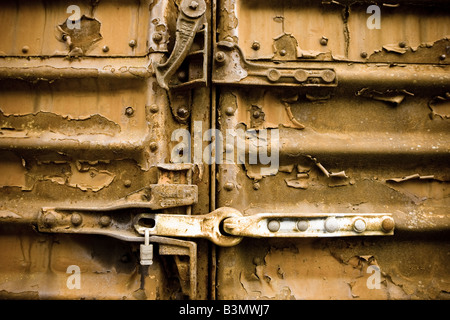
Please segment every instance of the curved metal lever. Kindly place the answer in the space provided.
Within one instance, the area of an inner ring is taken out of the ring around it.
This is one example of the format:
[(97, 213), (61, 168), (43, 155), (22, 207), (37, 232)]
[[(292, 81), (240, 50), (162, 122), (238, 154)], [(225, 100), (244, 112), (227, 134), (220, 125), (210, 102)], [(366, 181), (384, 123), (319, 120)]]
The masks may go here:
[(155, 73), (158, 84), (164, 89), (169, 90), (169, 79), (177, 70), (181, 65), (186, 57), (193, 42), (196, 34), (202, 26), (204, 21), (204, 14), (206, 10), (206, 4), (204, 0), (183, 0), (180, 6), (180, 13), (177, 20), (175, 45), (173, 50), (167, 61), (161, 64), (159, 63), (155, 63)]

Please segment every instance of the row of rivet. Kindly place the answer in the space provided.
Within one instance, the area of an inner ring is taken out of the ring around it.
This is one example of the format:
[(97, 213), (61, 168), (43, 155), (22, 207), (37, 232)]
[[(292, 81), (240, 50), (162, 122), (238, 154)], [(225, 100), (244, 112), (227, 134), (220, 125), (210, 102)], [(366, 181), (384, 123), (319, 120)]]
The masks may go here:
[[(81, 225), (83, 221), (83, 217), (78, 213), (73, 213), (71, 216), (70, 220), (73, 226), (77, 226)], [(52, 213), (48, 213), (44, 218), (44, 224), (50, 227), (54, 226), (56, 223), (56, 218)], [(107, 216), (108, 215), (104, 215), (100, 217), (99, 222), (100, 226), (105, 227), (109, 226), (111, 223), (111, 217)]]
[[(324, 223), (325, 231), (332, 233), (339, 229), (339, 223), (335, 217), (328, 217)], [(353, 230), (356, 232), (361, 233), (366, 230), (366, 221), (362, 218), (359, 217), (354, 220), (353, 225)], [(393, 230), (394, 226), (394, 222), (392, 218), (388, 217), (383, 219), (381, 226), (384, 232), (389, 232)], [(273, 219), (268, 221), (267, 225), (268, 231), (275, 232), (279, 231), (281, 225), (279, 220)], [(302, 232), (306, 231), (309, 227), (309, 221), (306, 219), (299, 219), (296, 224), (297, 230)]]

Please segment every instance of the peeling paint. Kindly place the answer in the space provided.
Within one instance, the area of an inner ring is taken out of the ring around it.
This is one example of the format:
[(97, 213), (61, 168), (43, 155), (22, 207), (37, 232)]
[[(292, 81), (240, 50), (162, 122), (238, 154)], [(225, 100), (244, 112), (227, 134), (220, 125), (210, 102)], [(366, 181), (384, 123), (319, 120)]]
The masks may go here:
[(84, 118), (72, 118), (68, 116), (64, 116), (49, 112), (40, 111), (32, 114), (22, 114), (18, 115), (12, 114), (6, 114), (0, 109), (0, 134), (3, 136), (24, 136), (28, 137), (41, 135), (47, 132), (60, 133), (68, 136), (72, 136), (90, 134), (99, 134), (113, 136), (120, 133), (121, 129), (118, 124), (98, 114), (94, 114)]
[(450, 196), (449, 182), (445, 180), (436, 178), (434, 175), (426, 175), (424, 176), (417, 174), (412, 175), (400, 178), (395, 178), (387, 179), (386, 182), (389, 187), (404, 194), (416, 203), (420, 203), (429, 199), (440, 200)]
[(394, 107), (398, 106), (402, 102), (406, 96), (414, 96), (414, 94), (405, 90), (387, 90), (383, 92), (366, 88), (364, 88), (356, 92), (356, 96), (360, 96), (376, 100), (385, 102)]
[(102, 39), (100, 32), (101, 23), (97, 20), (93, 18), (83, 15), (80, 19), (80, 28), (74, 28), (70, 29), (67, 25), (67, 20), (56, 28), (60, 31), (59, 40), (66, 43), (68, 47), (69, 51), (68, 56), (80, 56), (86, 54), (93, 44), (94, 44)]
[(436, 117), (438, 117), (442, 119), (450, 119), (450, 92), (446, 92), (444, 96), (438, 96), (433, 98), (428, 104), (429, 107), (431, 111), (430, 117), (433, 119)]

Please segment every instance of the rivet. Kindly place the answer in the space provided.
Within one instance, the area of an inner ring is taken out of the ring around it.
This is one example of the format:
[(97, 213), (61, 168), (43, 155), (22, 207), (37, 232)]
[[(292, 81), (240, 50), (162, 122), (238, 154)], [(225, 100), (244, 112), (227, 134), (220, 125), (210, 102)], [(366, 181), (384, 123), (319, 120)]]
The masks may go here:
[(163, 37), (161, 33), (159, 32), (157, 32), (153, 34), (152, 37), (153, 41), (157, 43), (159, 43), (162, 39)]
[(330, 83), (333, 81), (334, 81), (335, 77), (336, 77), (335, 72), (334, 72), (331, 70), (324, 70), (322, 74), (322, 78), (325, 82)]
[(222, 51), (220, 51), (215, 54), (215, 58), (216, 62), (221, 63), (223, 63), (225, 60), (225, 53)]
[(157, 113), (159, 110), (159, 109), (158, 105), (154, 104), (153, 103), (150, 107), (150, 111), (153, 113)]
[(277, 220), (272, 220), (268, 221), (268, 222), (267, 226), (269, 230), (269, 231), (273, 232), (277, 232), (280, 228), (280, 222)]
[(128, 179), (124, 181), (124, 185), (127, 189), (128, 188), (130, 187), (132, 183), (131, 180)]
[(385, 217), (382, 222), (382, 227), (383, 231), (388, 232), (392, 231), (395, 225), (394, 220), (390, 217)]
[(260, 188), (260, 183), (256, 182), (254, 182), (253, 185), (253, 189), (255, 190), (259, 190)]
[(308, 229), (309, 225), (309, 221), (304, 219), (297, 221), (297, 229), (300, 231), (306, 231)]
[(440, 55), (439, 59), (441, 60), (445, 60), (446, 59), (446, 55), (445, 54), (441, 54), (443, 55)]
[(338, 222), (336, 218), (334, 217), (330, 217), (326, 219), (324, 225), (326, 231), (332, 233), (338, 230)]
[(260, 49), (260, 43), (258, 41), (254, 41), (252, 44), (251, 48), (256, 51)]
[(52, 227), (56, 222), (56, 217), (51, 213), (50, 213), (46, 215), (45, 216), (43, 220), (44, 224), (48, 227)]
[(294, 78), (299, 82), (303, 82), (307, 80), (309, 75), (306, 71), (302, 69), (299, 69), (294, 72)]
[(400, 48), (405, 48), (406, 46), (406, 42), (404, 41), (400, 41), (402, 42), (398, 42), (400, 43), (398, 44)]
[(280, 50), (280, 54), (281, 56), (285, 56), (287, 53), (285, 49), (281, 49), (283, 50)]
[(224, 188), (226, 191), (230, 191), (233, 190), (234, 186), (235, 185), (231, 182), (228, 182), (224, 184)]
[(73, 213), (75, 214), (72, 214), (71, 219), (71, 223), (75, 226), (79, 226), (82, 222), (83, 219), (81, 215), (77, 213)]
[(105, 45), (105, 46), (102, 47), (102, 51), (106, 53), (107, 52), (109, 51), (109, 47)]
[(189, 114), (189, 110), (185, 107), (187, 106), (182, 106), (177, 109), (177, 115), (181, 118), (186, 118)]
[(320, 44), (323, 46), (326, 46), (328, 42), (328, 38), (324, 37), (323, 36), (320, 40)]
[(130, 40), (129, 42), (129, 46), (133, 48), (134, 47), (136, 46), (136, 40)]
[(230, 116), (234, 115), (235, 110), (234, 109), (233, 107), (229, 106), (225, 108), (225, 114), (228, 116)]
[(353, 226), (354, 231), (361, 233), (362, 232), (366, 230), (366, 223), (363, 219), (359, 218), (354, 221)]
[(29, 52), (29, 47), (27, 46), (23, 46), (22, 49), (22, 53), (24, 53), (24, 54)]
[(125, 114), (129, 117), (133, 116), (134, 112), (134, 111), (133, 107), (132, 107), (128, 106), (130, 107), (126, 107), (125, 112)]
[(191, 1), (190, 5), (189, 3), (189, 8), (193, 10), (196, 10), (198, 8), (199, 4), (197, 1)]
[(368, 54), (367, 52), (361, 52), (360, 55), (362, 58), (367, 58)]
[(274, 82), (279, 80), (281, 76), (280, 72), (278, 70), (274, 69), (269, 69), (267, 72), (267, 77), (270, 81)]
[(255, 110), (252, 115), (255, 119), (258, 119), (260, 117), (261, 113), (259, 110)]
[(155, 142), (151, 142), (149, 146), (151, 151), (154, 152), (158, 149), (158, 144)]
[(111, 218), (108, 216), (105, 215), (100, 218), (99, 222), (102, 227), (106, 227), (110, 225), (111, 221)]
[(180, 70), (177, 74), (177, 78), (182, 82), (185, 82), (187, 79), (187, 74), (184, 70)]

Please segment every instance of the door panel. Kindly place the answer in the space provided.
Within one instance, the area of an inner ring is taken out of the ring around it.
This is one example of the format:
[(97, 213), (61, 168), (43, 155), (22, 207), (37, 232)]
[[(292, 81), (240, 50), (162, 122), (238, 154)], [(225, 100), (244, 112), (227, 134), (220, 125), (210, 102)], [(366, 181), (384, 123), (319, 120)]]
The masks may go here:
[(449, 105), (450, 79), (449, 6), (447, 1), (399, 0), (385, 4), (360, 1), (278, 1), (230, 0), (136, 1), (104, 0), (100, 1), (1, 1), (0, 24), (4, 31), (0, 38), (0, 297), (8, 299), (139, 299), (158, 300), (181, 299), (447, 299), (450, 291), (449, 266)]

